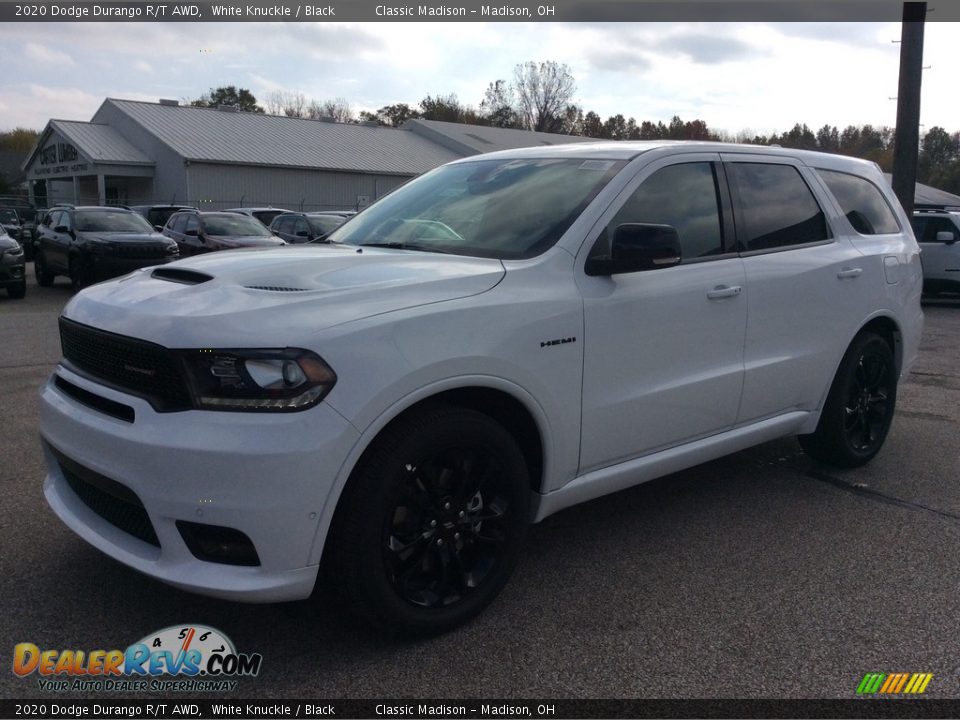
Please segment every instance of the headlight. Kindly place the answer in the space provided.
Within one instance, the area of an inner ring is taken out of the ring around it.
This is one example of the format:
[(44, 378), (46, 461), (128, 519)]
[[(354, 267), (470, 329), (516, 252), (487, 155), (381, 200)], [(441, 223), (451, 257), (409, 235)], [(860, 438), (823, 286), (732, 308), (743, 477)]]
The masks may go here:
[(4, 255), (15, 256), (22, 255), (24, 251), (22, 247), (18, 245), (17, 247), (10, 248), (3, 250), (2, 254)]
[(297, 348), (272, 350), (208, 350), (186, 351), (182, 355), (189, 373), (195, 406), (203, 409), (245, 411), (294, 411), (306, 409), (315, 405), (331, 390), (337, 379), (333, 370), (315, 353)]

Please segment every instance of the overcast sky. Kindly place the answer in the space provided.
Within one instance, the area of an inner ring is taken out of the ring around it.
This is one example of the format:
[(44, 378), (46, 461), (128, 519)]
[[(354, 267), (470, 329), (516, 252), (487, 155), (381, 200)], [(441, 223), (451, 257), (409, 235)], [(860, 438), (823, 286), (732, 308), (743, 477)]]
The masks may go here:
[[(510, 78), (515, 64), (529, 60), (566, 62), (577, 82), (575, 102), (606, 117), (617, 112), (637, 120), (701, 119), (717, 130), (784, 131), (801, 121), (816, 129), (823, 125), (895, 125), (899, 47), (900, 23), (611, 23), (461, 23), (264, 24), (208, 23), (3, 24), (0, 35), (0, 131), (19, 126), (41, 129), (49, 118), (89, 120), (105, 97), (146, 100), (195, 98), (219, 85), (248, 87), (262, 104), (273, 90), (297, 91), (317, 100), (343, 96), (357, 112), (400, 102), (415, 104), (426, 95), (456, 93), (462, 103), (478, 106), (490, 81)], [(952, 132), (960, 130), (960, 94), (957, 90), (960, 23), (927, 23), (921, 121), (927, 129), (938, 124)]]

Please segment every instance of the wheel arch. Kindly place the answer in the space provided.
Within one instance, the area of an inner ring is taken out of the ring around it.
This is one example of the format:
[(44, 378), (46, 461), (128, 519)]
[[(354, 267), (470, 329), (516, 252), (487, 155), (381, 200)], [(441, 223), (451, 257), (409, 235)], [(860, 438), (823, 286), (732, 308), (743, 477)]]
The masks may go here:
[(866, 321), (858, 330), (854, 337), (864, 332), (872, 332), (880, 336), (888, 343), (894, 356), (896, 370), (899, 376), (903, 366), (903, 340), (901, 330), (897, 322), (892, 316), (885, 314), (878, 314)]
[(883, 338), (888, 344), (893, 352), (896, 370), (899, 378), (903, 365), (903, 339), (901, 329), (895, 318), (890, 314), (880, 311), (866, 318), (852, 335), (849, 341), (835, 359), (832, 372), (829, 377), (829, 381), (823, 390), (816, 410), (804, 424), (799, 434), (813, 433), (817, 426), (827, 397), (839, 370), (841, 362), (857, 336), (865, 332), (872, 332)]
[(321, 561), (337, 509), (354, 471), (376, 439), (385, 431), (412, 414), (432, 404), (446, 404), (471, 409), (485, 414), (503, 426), (518, 443), (528, 467), (531, 492), (539, 492), (548, 469), (552, 442), (546, 414), (534, 398), (519, 386), (499, 378), (476, 376), (446, 380), (421, 389), (397, 401), (378, 416), (372, 424), (364, 429), (339, 471), (325, 502), (310, 556), (311, 565)]

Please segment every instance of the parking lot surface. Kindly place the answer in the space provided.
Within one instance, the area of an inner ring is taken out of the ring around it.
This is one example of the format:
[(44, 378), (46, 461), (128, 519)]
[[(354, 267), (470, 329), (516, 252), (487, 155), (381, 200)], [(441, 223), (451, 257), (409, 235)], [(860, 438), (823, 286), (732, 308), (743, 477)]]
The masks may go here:
[[(46, 506), (41, 489), (44, 472), (37, 433), (37, 394), (60, 357), (56, 316), (73, 292), (62, 277), (52, 288), (36, 287), (31, 267), (26, 300), (0, 299), (0, 472), (4, 498), (0, 531), (1, 654), (7, 653), (8, 669), (15, 643), (29, 642), (45, 649), (122, 649), (160, 628), (187, 623), (210, 625), (231, 637), (239, 651), (264, 655), (259, 677), (242, 679), (233, 696), (253, 698), (754, 698), (851, 698), (865, 672), (930, 672), (927, 697), (960, 697), (960, 367), (960, 301), (929, 302), (920, 361), (901, 389), (893, 428), (880, 455), (864, 469), (842, 472), (812, 464), (793, 439), (777, 441), (561, 512), (531, 529), (517, 572), (497, 601), (472, 623), (443, 637), (414, 642), (383, 639), (352, 622), (326, 597), (278, 605), (243, 605), (190, 595), (153, 581), (100, 554), (68, 530)], [(24, 679), (0, 671), (0, 694), (6, 698), (40, 698), (36, 676)]]

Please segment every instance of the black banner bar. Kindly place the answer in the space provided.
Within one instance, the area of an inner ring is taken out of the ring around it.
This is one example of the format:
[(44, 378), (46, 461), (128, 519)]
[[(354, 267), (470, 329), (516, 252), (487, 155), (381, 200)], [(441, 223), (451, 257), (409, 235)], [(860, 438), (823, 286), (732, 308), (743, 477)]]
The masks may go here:
[(865, 698), (844, 700), (732, 700), (549, 700), (272, 700), (148, 699), (88, 699), (44, 698), (31, 700), (0, 700), (0, 717), (45, 719), (60, 718), (94, 718), (98, 720), (136, 718), (262, 718), (267, 719), (304, 718), (311, 720), (326, 718), (391, 718), (398, 720), (421, 718), (498, 720), (532, 718), (537, 720), (559, 718), (938, 718), (960, 718), (960, 700), (882, 700)]
[[(416, 2), (409, 0), (310, 0), (306, 2), (288, 0), (239, 2), (235, 0), (190, 2), (110, 1), (87, 0), (35, 1), (3, 0), (0, 4), (0, 22), (424, 22), (579, 22), (723, 21), (728, 22), (765, 21), (854, 22), (875, 21), (900, 21), (903, 3), (892, 0), (712, 0), (454, 0)], [(960, 2), (941, 2), (927, 17), (928, 22), (960, 20)]]

